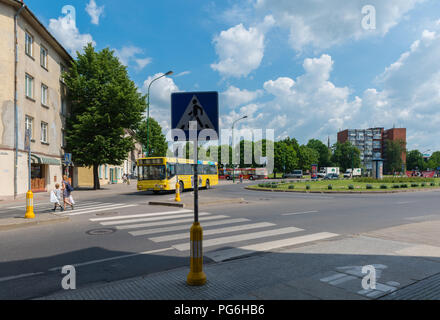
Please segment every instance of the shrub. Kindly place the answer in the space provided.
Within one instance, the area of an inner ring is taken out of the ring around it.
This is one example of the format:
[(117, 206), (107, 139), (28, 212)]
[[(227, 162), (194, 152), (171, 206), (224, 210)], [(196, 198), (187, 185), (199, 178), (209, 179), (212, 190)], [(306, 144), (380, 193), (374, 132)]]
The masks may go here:
[(435, 186), (435, 183), (433, 182), (432, 181), (430, 185), (432, 186)]
[(394, 184), (393, 187), (395, 189), (399, 189), (400, 187), (400, 185), (396, 184)]
[(311, 189), (311, 186), (310, 185), (306, 185), (306, 189), (309, 190)]
[(348, 185), (348, 187), (350, 190), (354, 190), (354, 185), (350, 185), (352, 184)]
[(258, 183), (258, 187), (262, 188), (266, 187), (266, 184), (261, 184), (263, 183), (259, 184)]
[(275, 189), (279, 187), (278, 186), (277, 184), (273, 184), (272, 183), (271, 188)]
[(406, 184), (401, 184), (400, 187), (403, 188), (408, 188), (408, 185)]
[(288, 189), (292, 189), (291, 190), (295, 188), (295, 186), (293, 185), (289, 185)]
[(381, 189), (388, 189), (388, 186), (383, 184), (383, 185), (380, 186)]
[(328, 190), (333, 190), (333, 187), (330, 183), (328, 186)]
[(427, 184), (423, 182), (421, 185), (423, 187), (427, 186), (425, 185)]
[(353, 181), (357, 182), (370, 183), (382, 182), (383, 183), (408, 183), (415, 182), (413, 183), (429, 182), (433, 182), (436, 180), (433, 178), (413, 177), (385, 177), (381, 180), (380, 181), (374, 178), (370, 177), (358, 177), (353, 179)]
[(412, 183), (411, 186), (412, 187), (417, 187), (420, 185), (416, 183)]
[(373, 189), (373, 186), (371, 184), (367, 184), (366, 187), (366, 189)]

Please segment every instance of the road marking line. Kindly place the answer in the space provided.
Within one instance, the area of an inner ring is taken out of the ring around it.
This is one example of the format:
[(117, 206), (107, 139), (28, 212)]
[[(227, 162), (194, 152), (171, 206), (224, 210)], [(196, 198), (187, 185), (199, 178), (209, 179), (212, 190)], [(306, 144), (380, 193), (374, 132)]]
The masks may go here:
[[(137, 219), (133, 219), (117, 221), (103, 222), (99, 223), (102, 225), (107, 226), (111, 225), (128, 224), (136, 222), (146, 222), (151, 221), (168, 220), (181, 218), (185, 218), (190, 216), (189, 212), (188, 214), (173, 215), (167, 216), (161, 217), (163, 216), (157, 217), (143, 218)], [(210, 215), (210, 213), (200, 213), (199, 216), (203, 216)]]
[[(23, 203), (25, 204), (18, 206), (4, 208), (7, 209), (13, 209), (22, 208), (26, 208), (26, 203)], [(38, 203), (33, 205), (35, 206), (33, 207), (46, 206), (48, 206), (49, 209), (50, 208), (50, 204), (49, 207), (48, 205), (48, 203)], [(95, 204), (99, 204), (102, 202), (87, 202), (86, 206), (87, 205)]]
[(182, 213), (186, 213), (193, 212), (190, 210), (180, 210), (178, 211), (174, 211), (150, 213), (143, 214), (129, 215), (125, 215), (113, 217), (101, 218), (96, 218), (90, 219), (90, 221), (97, 222), (104, 221), (119, 220), (132, 218), (136, 218), (154, 216), (166, 215), (173, 214)]
[[(131, 235), (136, 236), (150, 235), (153, 234), (170, 232), (174, 231), (185, 230), (190, 229), (190, 226), (186, 225), (178, 225), (180, 226), (170, 227), (166, 227), (150, 229), (144, 229), (142, 230), (129, 232)], [(203, 227), (223, 225), (231, 224), (235, 223), (248, 222), (249, 220), (245, 218), (236, 218), (238, 219), (233, 219), (217, 221), (210, 222), (203, 222), (202, 225)], [(191, 222), (192, 220), (190, 219), (185, 221), (187, 222)], [(204, 221), (207, 219), (205, 217)], [(212, 216), (215, 217), (219, 217), (217, 216)], [(224, 216), (219, 216), (222, 217), (226, 217)], [(126, 226), (129, 227), (131, 226)]]
[(298, 215), (312, 213), (319, 213), (319, 211), (305, 211), (307, 212), (302, 212), (290, 213), (282, 214), (283, 216)]
[(133, 207), (138, 206), (135, 204), (131, 205), (122, 205), (111, 207), (102, 208), (83, 212), (76, 212), (68, 214), (64, 214), (64, 215), (71, 216), (80, 215), (84, 214), (97, 212), (106, 211), (117, 209)]
[(205, 256), (217, 262), (250, 254), (256, 252), (263, 252), (275, 249), (316, 241), (330, 238), (338, 236), (337, 234), (322, 232), (324, 233), (319, 233), (285, 239), (268, 242), (266, 242), (235, 248), (227, 249), (216, 251), (206, 253)]
[[(265, 222), (261, 223), (249, 224), (244, 225), (215, 229), (203, 230), (203, 236), (207, 236), (211, 235), (241, 231), (255, 229), (276, 226), (272, 223)], [(148, 239), (156, 243), (184, 239), (189, 237), (189, 233), (187, 231), (186, 233), (176, 234), (151, 238)]]
[(4, 282), (6, 281), (13, 280), (21, 278), (29, 277), (42, 274), (45, 272), (38, 272), (36, 273), (32, 273), (24, 274), (13, 276), (6, 277), (0, 278), (0, 282)]
[[(203, 247), (207, 247), (226, 244), (230, 243), (267, 237), (285, 234), (302, 231), (304, 230), (294, 227), (290, 227), (286, 228), (276, 229), (260, 232), (250, 233), (246, 234), (216, 238), (203, 241)], [(190, 249), (190, 243), (183, 243), (181, 244), (173, 245), (174, 248), (180, 251), (186, 251)]]
[(320, 279), (320, 281), (325, 282), (329, 282), (346, 276), (346, 274), (342, 273), (337, 273), (333, 275), (325, 278)]
[[(184, 226), (190, 228), (192, 224), (190, 223), (194, 222), (194, 218), (192, 216), (191, 218), (183, 219), (168, 221), (163, 221), (147, 223), (130, 225), (120, 226), (116, 226), (116, 229), (121, 230), (133, 229), (146, 228), (157, 226), (172, 225), (187, 223), (189, 223)], [(211, 216), (205, 217), (202, 219), (202, 223), (204, 223), (204, 221), (213, 220), (217, 220), (221, 219), (230, 218), (229, 216), (223, 215), (218, 215), (216, 216)]]
[[(102, 207), (116, 205), (122, 205), (121, 203), (117, 204), (111, 203), (102, 203), (104, 204), (87, 205), (83, 205), (77, 204), (79, 205), (74, 205), (76, 211), (82, 211), (90, 209), (96, 209)], [(50, 207), (47, 209), (53, 208), (53, 207), (54, 206)], [(69, 205), (66, 205), (66, 209), (68, 206)]]
[[(145, 255), (162, 252), (174, 249), (170, 247), (171, 248), (166, 248), (153, 250), (125, 255), (102, 259), (90, 261), (82, 263), (73, 264), (74, 267), (78, 267), (85, 266), (98, 263), (116, 260), (132, 257), (141, 255)], [(48, 270), (49, 271), (55, 271), (60, 270), (64, 267), (56, 267)]]

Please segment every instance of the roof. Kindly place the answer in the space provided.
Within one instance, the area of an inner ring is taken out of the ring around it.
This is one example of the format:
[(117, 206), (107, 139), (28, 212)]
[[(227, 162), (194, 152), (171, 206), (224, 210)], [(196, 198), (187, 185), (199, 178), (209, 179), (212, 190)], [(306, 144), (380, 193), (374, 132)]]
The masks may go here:
[(73, 57), (69, 53), (51, 33), (47, 29), (39, 20), (26, 4), (19, 0), (0, 0), (2, 2), (13, 7), (17, 10), (23, 5), (25, 5), (25, 9), (21, 12), (20, 16), (24, 17), (36, 30), (36, 31), (40, 33), (64, 59), (69, 61), (73, 61)]

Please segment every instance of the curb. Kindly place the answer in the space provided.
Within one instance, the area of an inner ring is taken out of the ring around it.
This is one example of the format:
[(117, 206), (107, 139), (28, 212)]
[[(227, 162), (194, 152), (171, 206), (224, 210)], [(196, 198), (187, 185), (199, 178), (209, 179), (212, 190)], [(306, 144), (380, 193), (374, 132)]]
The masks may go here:
[(184, 208), (185, 206), (185, 204), (184, 203), (180, 203), (164, 202), (156, 201), (152, 201), (147, 204), (152, 205), (165, 206), (174, 207)]
[(304, 190), (286, 190), (266, 189), (268, 190), (245, 187), (245, 189), (253, 191), (272, 192), (279, 192), (302, 193), (333, 194), (389, 194), (394, 193), (417, 192), (440, 191), (440, 188), (422, 189), (393, 190), (385, 191), (379, 191), (381, 190), (373, 191), (339, 191), (319, 190), (321, 191), (313, 190), (308, 191)]
[(47, 219), (42, 220), (38, 220), (38, 218), (30, 220), (27, 220), (15, 223), (15, 222), (4, 224), (2, 224), (2, 220), (9, 220), (7, 219), (0, 219), (0, 231), (5, 231), (34, 226), (39, 225), (47, 225), (56, 223), (65, 222), (70, 220), (70, 218), (66, 216), (58, 216), (53, 214), (49, 214), (55, 217)]

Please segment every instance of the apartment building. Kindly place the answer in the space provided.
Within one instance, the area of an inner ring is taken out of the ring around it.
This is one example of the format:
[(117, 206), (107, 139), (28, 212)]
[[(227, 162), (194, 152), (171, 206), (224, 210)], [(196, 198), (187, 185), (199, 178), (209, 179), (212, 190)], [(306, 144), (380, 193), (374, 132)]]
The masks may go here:
[[(360, 150), (360, 156), (362, 165), (368, 170), (372, 170), (373, 166), (373, 159), (383, 159), (386, 161), (385, 157), (386, 153), (386, 141), (388, 140), (395, 141), (402, 140), (406, 148), (406, 128), (394, 128), (386, 130), (380, 126), (375, 128), (363, 129), (348, 129), (338, 132), (338, 142), (343, 143), (349, 141)], [(402, 156), (403, 162), (406, 163), (406, 152)]]
[(23, 2), (16, 0), (0, 0), (0, 49), (0, 77), (2, 81), (0, 88), (0, 169), (0, 197), (9, 197), (23, 194), (28, 191), (28, 154), (25, 149), (25, 133), (28, 128), (31, 133), (30, 145), (32, 154), (31, 159), (31, 187), (34, 192), (41, 192), (49, 190), (58, 182), (62, 181), (63, 167), (65, 118), (68, 112), (67, 108), (66, 89), (61, 79), (61, 73), (70, 63), (72, 57), (48, 31)]

